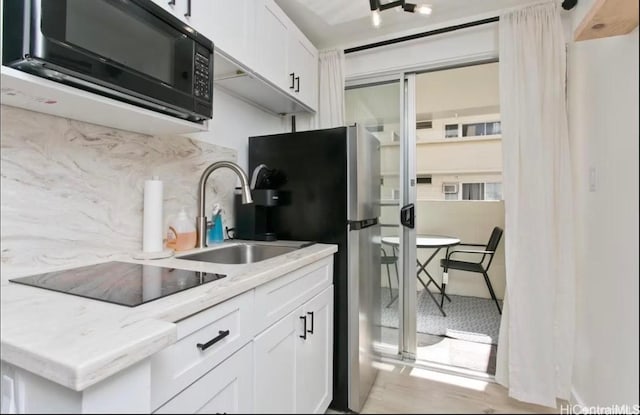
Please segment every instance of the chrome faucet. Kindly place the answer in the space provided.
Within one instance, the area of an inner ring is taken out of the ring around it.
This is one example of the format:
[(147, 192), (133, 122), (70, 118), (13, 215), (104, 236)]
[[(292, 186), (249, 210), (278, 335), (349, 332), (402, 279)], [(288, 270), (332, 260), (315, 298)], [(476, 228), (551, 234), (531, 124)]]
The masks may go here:
[(220, 161), (212, 164), (205, 169), (200, 178), (199, 183), (198, 215), (196, 219), (197, 237), (197, 248), (202, 248), (206, 247), (206, 242), (207, 218), (204, 213), (205, 211), (205, 187), (207, 180), (212, 173), (219, 168), (225, 167), (230, 169), (235, 172), (241, 181), (242, 200), (242, 204), (253, 203), (247, 176), (240, 166), (233, 162), (227, 161)]

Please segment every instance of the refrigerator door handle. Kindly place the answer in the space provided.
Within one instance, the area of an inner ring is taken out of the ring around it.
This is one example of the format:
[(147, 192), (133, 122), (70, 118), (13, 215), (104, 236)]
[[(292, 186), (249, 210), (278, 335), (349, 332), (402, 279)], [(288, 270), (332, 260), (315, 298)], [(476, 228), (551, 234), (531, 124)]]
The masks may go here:
[(413, 203), (411, 203), (402, 207), (400, 211), (400, 223), (404, 226), (411, 229), (415, 228), (415, 207)]

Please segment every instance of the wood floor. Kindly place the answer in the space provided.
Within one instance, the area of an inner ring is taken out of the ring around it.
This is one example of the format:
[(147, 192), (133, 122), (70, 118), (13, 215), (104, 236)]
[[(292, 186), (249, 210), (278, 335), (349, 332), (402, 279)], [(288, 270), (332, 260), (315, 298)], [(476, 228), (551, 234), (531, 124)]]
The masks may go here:
[(386, 361), (379, 364), (379, 373), (376, 381), (361, 413), (365, 414), (394, 413), (410, 414), (417, 413), (560, 413), (557, 409), (524, 403), (508, 397), (506, 389), (495, 383), (489, 381), (473, 379), (405, 365), (401, 363), (390, 363)]
[[(495, 373), (497, 348), (496, 345), (480, 343), (438, 336), (422, 333), (416, 333), (416, 339), (417, 343), (416, 352), (416, 359), (419, 360), (462, 368), (494, 375)], [(381, 343), (386, 346), (390, 354), (397, 353), (398, 333), (398, 329), (383, 327), (381, 329), (382, 336)], [(396, 345), (395, 349), (391, 346)]]

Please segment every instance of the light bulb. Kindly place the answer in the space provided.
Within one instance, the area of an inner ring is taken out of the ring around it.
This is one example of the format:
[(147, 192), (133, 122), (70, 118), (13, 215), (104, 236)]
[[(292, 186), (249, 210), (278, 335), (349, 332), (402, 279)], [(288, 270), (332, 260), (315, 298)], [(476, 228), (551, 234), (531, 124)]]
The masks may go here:
[(374, 10), (372, 13), (372, 23), (374, 27), (379, 27), (381, 22), (381, 18), (378, 10)]
[(428, 15), (430, 15), (432, 12), (432, 8), (428, 5), (426, 5), (422, 4), (424, 5), (419, 5), (416, 7), (416, 11), (421, 14)]

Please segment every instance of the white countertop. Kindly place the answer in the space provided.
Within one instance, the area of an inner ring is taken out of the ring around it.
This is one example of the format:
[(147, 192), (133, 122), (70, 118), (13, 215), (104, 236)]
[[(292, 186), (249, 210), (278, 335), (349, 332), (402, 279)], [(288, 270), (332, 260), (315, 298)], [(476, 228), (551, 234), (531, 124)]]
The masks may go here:
[[(3, 282), (1, 289), (1, 359), (36, 374), (74, 390), (80, 391), (161, 350), (176, 341), (176, 327), (175, 322), (311, 263), (337, 252), (337, 245), (315, 244), (286, 254), (255, 263), (239, 265), (217, 264), (172, 258), (153, 260), (135, 260), (128, 257), (112, 258), (108, 260), (170, 267), (187, 270), (227, 274), (226, 278), (196, 287), (134, 307), (127, 307), (38, 288)], [(217, 247), (200, 250), (184, 251), (181, 255), (213, 249)], [(226, 241), (223, 245), (233, 244)]]

